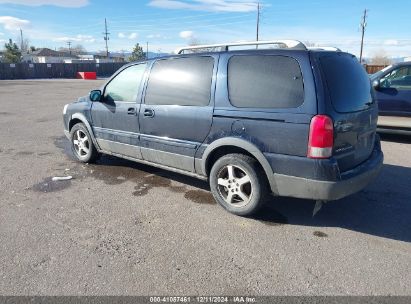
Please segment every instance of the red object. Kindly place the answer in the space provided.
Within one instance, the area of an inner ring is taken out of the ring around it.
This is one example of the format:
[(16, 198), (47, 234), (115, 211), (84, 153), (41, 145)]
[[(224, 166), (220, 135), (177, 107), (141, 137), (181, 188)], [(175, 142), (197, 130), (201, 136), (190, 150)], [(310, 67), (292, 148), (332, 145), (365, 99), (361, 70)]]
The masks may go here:
[(78, 72), (77, 74), (77, 78), (80, 79), (84, 79), (93, 80), (97, 79), (96, 72)]
[(307, 156), (310, 158), (322, 159), (331, 157), (333, 148), (334, 140), (334, 134), (333, 123), (332, 119), (328, 116), (324, 115), (317, 115), (312, 118), (310, 125), (309, 139), (308, 146), (308, 151)]

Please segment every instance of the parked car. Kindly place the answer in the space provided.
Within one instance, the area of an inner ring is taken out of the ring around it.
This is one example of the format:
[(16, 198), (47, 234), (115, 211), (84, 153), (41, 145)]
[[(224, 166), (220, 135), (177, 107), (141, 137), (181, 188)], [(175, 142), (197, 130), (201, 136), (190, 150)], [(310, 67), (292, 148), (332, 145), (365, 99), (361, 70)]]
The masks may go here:
[[(185, 54), (190, 48), (183, 49), (176, 55), (129, 64), (118, 71), (98, 90), (92, 91), (89, 96), (64, 107), (64, 120), (65, 134), (71, 141), (74, 154), (80, 162), (93, 162), (101, 152), (181, 173), (209, 181), (212, 194), (220, 206), (237, 215), (251, 215), (261, 207), (269, 194), (316, 200), (320, 202), (343, 198), (364, 188), (376, 177), (383, 163), (383, 156), (376, 130), (378, 109), (372, 98), (372, 88), (367, 74), (353, 55), (339, 51), (309, 50), (299, 41), (269, 42), (284, 45), (275, 49), (229, 50), (235, 44), (195, 47), (204, 50), (219, 47), (221, 51)], [(241, 45), (245, 47), (258, 44), (254, 42)]]
[(375, 89), (375, 97), (378, 102), (379, 111), (378, 128), (382, 131), (411, 131), (411, 62), (404, 62), (391, 65), (380, 71), (370, 76), (372, 82)]

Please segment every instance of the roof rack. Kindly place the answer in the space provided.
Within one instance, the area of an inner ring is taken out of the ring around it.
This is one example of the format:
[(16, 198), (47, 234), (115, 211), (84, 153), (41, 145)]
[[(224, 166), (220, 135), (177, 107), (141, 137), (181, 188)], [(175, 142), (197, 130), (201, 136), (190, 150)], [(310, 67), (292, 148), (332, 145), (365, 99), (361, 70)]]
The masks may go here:
[(275, 41), (260, 41), (242, 42), (226, 43), (220, 44), (200, 45), (183, 47), (176, 50), (176, 54), (184, 54), (184, 51), (192, 51), (206, 49), (215, 49), (219, 48), (221, 52), (222, 51), (228, 51), (229, 47), (238, 46), (244, 46), (253, 45), (257, 47), (259, 45), (279, 45), (283, 48), (289, 48), (299, 50), (307, 50), (306, 46), (301, 42), (297, 40), (277, 40)]
[(340, 49), (336, 47), (324, 46), (320, 46), (318, 47), (307, 47), (308, 50), (317, 50), (332, 51), (336, 51), (341, 52), (341, 49)]

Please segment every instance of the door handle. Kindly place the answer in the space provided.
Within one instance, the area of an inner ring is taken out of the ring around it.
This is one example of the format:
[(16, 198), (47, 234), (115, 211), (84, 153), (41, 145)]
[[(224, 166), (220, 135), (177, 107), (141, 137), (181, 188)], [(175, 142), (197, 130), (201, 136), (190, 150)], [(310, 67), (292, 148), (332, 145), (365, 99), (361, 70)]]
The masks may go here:
[(136, 109), (134, 108), (128, 108), (127, 113), (129, 115), (135, 115), (136, 113)]
[(144, 117), (148, 117), (151, 118), (155, 116), (155, 113), (153, 109), (145, 109), (144, 112)]

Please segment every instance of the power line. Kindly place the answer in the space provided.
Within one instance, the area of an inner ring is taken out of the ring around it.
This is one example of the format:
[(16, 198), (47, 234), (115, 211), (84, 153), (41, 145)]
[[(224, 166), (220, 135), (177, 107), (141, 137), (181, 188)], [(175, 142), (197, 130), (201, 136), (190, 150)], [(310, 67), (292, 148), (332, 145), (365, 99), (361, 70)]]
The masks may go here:
[(110, 33), (108, 31), (107, 24), (107, 20), (105, 17), (105, 32), (103, 33), (106, 47), (106, 55), (107, 59), (109, 57), (108, 42)]
[(364, 11), (360, 25), (361, 30), (362, 34), (361, 41), (360, 58), (360, 63), (362, 63), (363, 49), (364, 40), (364, 36), (367, 24), (367, 22), (366, 22), (368, 10), (366, 8)]

